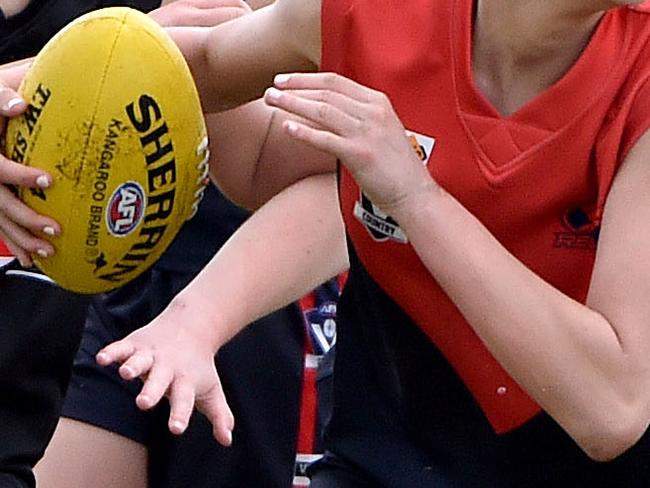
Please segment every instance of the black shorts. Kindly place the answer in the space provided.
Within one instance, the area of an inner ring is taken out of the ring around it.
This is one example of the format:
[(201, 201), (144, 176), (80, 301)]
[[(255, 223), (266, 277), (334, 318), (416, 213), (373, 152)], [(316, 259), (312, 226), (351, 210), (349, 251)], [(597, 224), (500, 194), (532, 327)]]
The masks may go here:
[(470, 392), (446, 359), (419, 327), (411, 319), (359, 265), (358, 258), (351, 252), (351, 270), (349, 280), (339, 302), (337, 354), (334, 366), (334, 392), (333, 411), (326, 435), (325, 447), (331, 453), (313, 468), (314, 488), (346, 488), (350, 486), (400, 488), (650, 488), (650, 430), (625, 453), (610, 462), (600, 463), (591, 460), (565, 431), (547, 414), (542, 412), (518, 428), (506, 433), (497, 434)]
[[(75, 360), (72, 380), (63, 410), (64, 416), (92, 424), (146, 445), (149, 450), (150, 487), (154, 488), (211, 487), (289, 487), (293, 473), (303, 359), (303, 328), (302, 319), (296, 307), (290, 306), (252, 324), (220, 350), (217, 363), (224, 389), (236, 419), (232, 447), (224, 448), (213, 439), (210, 425), (203, 416), (195, 412), (186, 433), (179, 438), (168, 433), (167, 424), (168, 409), (166, 403), (150, 412), (137, 410), (134, 400), (141, 385), (138, 381), (126, 382), (119, 378), (115, 368), (103, 368), (96, 365), (94, 356), (100, 348), (124, 335), (115, 314), (109, 314), (100, 302), (95, 301), (91, 306), (80, 350)], [(136, 281), (129, 291), (142, 290), (146, 297), (134, 292), (132, 309), (126, 302), (122, 312), (140, 326), (158, 313), (178, 290), (189, 280), (190, 276), (155, 268)], [(122, 297), (122, 303), (129, 301)]]
[(368, 478), (367, 475), (334, 454), (330, 452), (325, 452), (324, 456), (319, 460), (310, 466), (309, 473), (311, 479), (310, 488), (380, 488), (380, 485)]
[(70, 375), (72, 361), (80, 340), (89, 297), (64, 291), (38, 272), (24, 270), (15, 263), (0, 271), (0, 372), (0, 488), (34, 487), (34, 479), (31, 469), (42, 455), (55, 429)]

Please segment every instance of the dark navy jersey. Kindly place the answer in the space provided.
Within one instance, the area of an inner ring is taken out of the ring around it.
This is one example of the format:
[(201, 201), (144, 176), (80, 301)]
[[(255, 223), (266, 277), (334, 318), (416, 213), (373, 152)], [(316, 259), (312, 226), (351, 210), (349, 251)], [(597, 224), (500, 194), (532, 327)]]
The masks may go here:
[(340, 458), (361, 469), (379, 485), (392, 488), (445, 487), (553, 488), (557, 487), (614, 488), (650, 486), (650, 439), (647, 433), (635, 447), (613, 462), (600, 464), (590, 460), (564, 431), (544, 412), (508, 434), (496, 434), (469, 391), (431, 341), (378, 285), (367, 272), (351, 249), (351, 269), (348, 281), (338, 305), (337, 355), (334, 370), (334, 411), (326, 438), (326, 447)]
[(123, 0), (119, 1), (101, 0), (31, 0), (27, 8), (17, 15), (7, 19), (0, 10), (0, 59), (3, 63), (35, 55), (40, 49), (52, 36), (76, 17), (96, 9), (111, 6), (126, 6), (145, 11), (152, 10), (160, 5), (160, 0)]
[[(192, 276), (198, 273), (246, 218), (248, 214), (232, 203), (211, 184), (206, 190), (204, 197), (195, 216), (184, 224), (174, 241), (157, 262), (150, 268), (187, 276)], [(112, 332), (115, 337), (122, 337), (146, 324), (166, 306), (167, 292), (162, 291), (168, 284), (151, 282), (150, 269), (134, 280), (116, 290), (96, 296), (93, 300), (92, 307), (104, 315), (105, 323), (116, 328)]]
[(214, 185), (210, 185), (205, 192), (197, 213), (194, 217), (185, 223), (175, 239), (156, 264), (157, 267), (169, 270), (186, 271), (188, 262), (199, 263), (202, 268), (215, 253), (245, 220), (249, 214), (226, 198)]

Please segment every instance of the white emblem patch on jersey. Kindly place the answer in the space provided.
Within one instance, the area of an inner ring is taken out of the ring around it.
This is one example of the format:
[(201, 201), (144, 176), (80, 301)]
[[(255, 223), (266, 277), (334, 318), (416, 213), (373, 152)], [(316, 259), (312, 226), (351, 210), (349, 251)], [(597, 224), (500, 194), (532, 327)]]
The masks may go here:
[[(357, 219), (363, 224), (375, 241), (381, 242), (390, 240), (404, 244), (408, 243), (408, 239), (406, 235), (395, 220), (372, 203), (365, 193), (360, 192), (359, 200), (355, 203), (354, 214)], [(431, 155), (436, 143), (436, 139), (431, 137), (406, 130), (407, 137), (417, 155), (424, 165), (428, 165)]]

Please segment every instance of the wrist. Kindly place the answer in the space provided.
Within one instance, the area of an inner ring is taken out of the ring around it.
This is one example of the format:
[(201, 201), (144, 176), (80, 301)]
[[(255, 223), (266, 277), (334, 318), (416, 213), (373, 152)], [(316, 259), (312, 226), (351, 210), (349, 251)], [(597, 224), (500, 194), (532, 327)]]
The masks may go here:
[(221, 327), (225, 322), (219, 315), (217, 308), (214, 303), (199, 296), (183, 291), (172, 300), (162, 314), (175, 326), (185, 330), (202, 348), (207, 348), (213, 356), (230, 338), (224, 332)]
[(385, 209), (387, 214), (394, 218), (405, 231), (424, 214), (429, 213), (425, 210), (437, 207), (440, 203), (441, 199), (448, 195), (432, 178), (428, 178), (414, 187), (402, 197)]

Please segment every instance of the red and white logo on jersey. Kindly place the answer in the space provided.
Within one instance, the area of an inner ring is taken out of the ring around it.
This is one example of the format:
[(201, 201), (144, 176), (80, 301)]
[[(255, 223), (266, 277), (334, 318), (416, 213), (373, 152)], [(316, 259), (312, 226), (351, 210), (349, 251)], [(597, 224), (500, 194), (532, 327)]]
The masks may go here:
[[(381, 242), (390, 240), (401, 243), (407, 243), (409, 240), (396, 221), (376, 206), (372, 202), (365, 193), (360, 192), (359, 200), (355, 203), (354, 214), (357, 219), (363, 224), (374, 240)], [(407, 137), (412, 147), (424, 165), (428, 164), (437, 139), (414, 132), (406, 130)]]

